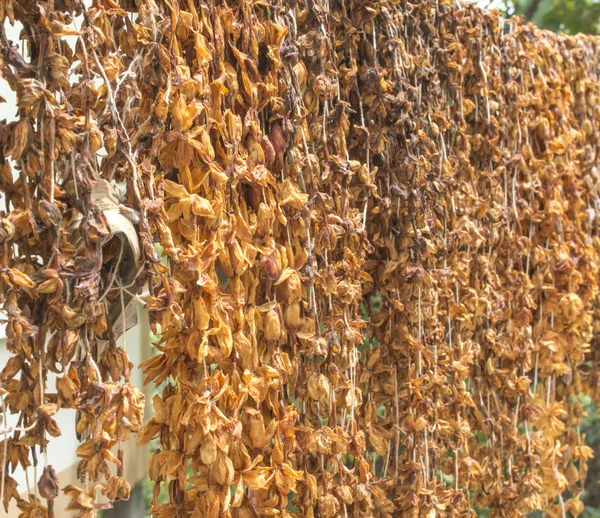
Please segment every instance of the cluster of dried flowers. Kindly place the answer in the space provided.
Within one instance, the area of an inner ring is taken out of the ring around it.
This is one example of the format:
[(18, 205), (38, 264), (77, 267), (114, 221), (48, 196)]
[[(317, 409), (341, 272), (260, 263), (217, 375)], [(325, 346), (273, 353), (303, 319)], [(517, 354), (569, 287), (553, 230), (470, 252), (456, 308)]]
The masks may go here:
[[(1, 126), (1, 189), (7, 201), (1, 216), (1, 300), (8, 318), (8, 346), (14, 356), (0, 374), (4, 413), (19, 414), (18, 426), (1, 431), (2, 501), (16, 498), (23, 517), (54, 517), (53, 502), (61, 486), (46, 458), (49, 437), (61, 433), (52, 417), (61, 408), (77, 408), (81, 487), (65, 487), (76, 517), (94, 516), (101, 493), (113, 501), (129, 497), (117, 445), (141, 428), (143, 395), (128, 382), (131, 365), (118, 339), (133, 323), (134, 302), (145, 285), (152, 328), (160, 336), (159, 353), (144, 364), (146, 381), (161, 387), (153, 402), (155, 413), (141, 431), (142, 443), (159, 438), (147, 468), (155, 487), (151, 515), (158, 517), (309, 517), (474, 516), (473, 506), (489, 507), (495, 516), (517, 517), (539, 508), (556, 517), (582, 513), (581, 493), (591, 452), (578, 428), (584, 415), (580, 394), (597, 396), (600, 353), (598, 142), (600, 131), (598, 39), (554, 35), (455, 1), (259, 0), (238, 2), (183, 0), (0, 0), (0, 21), (22, 23), (22, 49), (0, 32), (3, 77), (18, 94), (18, 120)], [(10, 475), (14, 467), (36, 465), (39, 479), (24, 500)], [(48, 374), (57, 373), (56, 386), (48, 386)]]

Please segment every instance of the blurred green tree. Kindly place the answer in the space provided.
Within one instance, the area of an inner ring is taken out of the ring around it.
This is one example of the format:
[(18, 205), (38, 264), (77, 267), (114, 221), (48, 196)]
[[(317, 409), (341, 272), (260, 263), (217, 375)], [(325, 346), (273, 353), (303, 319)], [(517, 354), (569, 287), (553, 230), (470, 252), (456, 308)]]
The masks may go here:
[(600, 0), (485, 0), (478, 3), (484, 7), (497, 8), (506, 16), (522, 15), (537, 26), (557, 32), (563, 32), (569, 34), (583, 33), (590, 34), (600, 34)]

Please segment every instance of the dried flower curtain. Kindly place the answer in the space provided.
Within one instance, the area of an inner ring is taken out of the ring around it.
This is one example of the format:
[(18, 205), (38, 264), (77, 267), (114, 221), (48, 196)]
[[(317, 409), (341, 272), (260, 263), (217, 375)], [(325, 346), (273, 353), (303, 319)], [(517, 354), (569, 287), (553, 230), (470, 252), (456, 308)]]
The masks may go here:
[[(2, 77), (17, 94), (18, 120), (0, 125), (0, 189), (6, 200), (0, 216), (0, 291), (12, 359), (0, 371), (3, 420), (0, 447), (3, 504), (15, 498), (24, 518), (64, 516), (53, 501), (61, 490), (72, 498), (68, 510), (84, 518), (130, 495), (120, 445), (138, 433), (141, 445), (157, 440), (147, 468), (154, 490), (151, 514), (157, 517), (309, 517), (475, 516), (474, 506), (490, 509), (493, 516), (516, 517), (542, 508), (551, 516), (580, 515), (587, 460), (592, 453), (579, 429), (584, 413), (580, 395), (598, 396), (598, 264), (600, 251), (598, 202), (599, 46), (596, 38), (558, 36), (456, 1), (246, 0), (240, 2), (184, 0), (0, 0), (0, 21), (22, 23), (21, 45), (0, 32)], [(120, 337), (134, 324), (136, 299), (148, 308), (159, 351), (143, 365), (147, 383), (158, 387), (152, 418), (144, 425), (142, 391), (128, 382), (132, 366)], [(52, 416), (64, 408), (76, 409), (80, 485), (63, 487), (46, 456), (59, 430)], [(15, 468), (34, 465), (37, 475), (26, 495), (11, 476)], [(18, 415), (18, 425), (8, 428), (6, 415)]]

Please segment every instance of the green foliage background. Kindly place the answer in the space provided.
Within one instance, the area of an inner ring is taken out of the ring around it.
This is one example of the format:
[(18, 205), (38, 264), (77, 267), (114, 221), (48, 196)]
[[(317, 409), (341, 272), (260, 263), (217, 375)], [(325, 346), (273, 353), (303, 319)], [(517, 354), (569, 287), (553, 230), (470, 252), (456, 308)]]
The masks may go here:
[(600, 0), (480, 0), (475, 3), (484, 8), (497, 8), (507, 17), (515, 15), (520, 16), (540, 27), (557, 32), (563, 32), (569, 34), (583, 33), (588, 34), (600, 34)]
[(556, 32), (560, 31), (571, 34), (581, 33), (598, 34), (600, 15), (600, 2), (591, 0), (516, 0), (514, 4), (514, 14), (523, 15), (533, 23)]

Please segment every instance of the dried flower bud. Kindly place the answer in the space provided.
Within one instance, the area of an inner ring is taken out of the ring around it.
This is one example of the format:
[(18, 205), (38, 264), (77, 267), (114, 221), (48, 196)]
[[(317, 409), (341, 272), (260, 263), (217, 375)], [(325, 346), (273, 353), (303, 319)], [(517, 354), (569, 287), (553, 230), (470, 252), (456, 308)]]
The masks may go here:
[(42, 474), (38, 482), (38, 488), (42, 497), (46, 499), (52, 499), (56, 498), (59, 492), (60, 485), (57, 477), (55, 471), (51, 465), (47, 465), (44, 469)]
[(270, 140), (274, 149), (276, 153), (280, 153), (286, 150), (286, 140), (280, 125), (276, 122), (271, 124), (270, 133)]
[(297, 300), (293, 300), (287, 307), (285, 311), (285, 322), (286, 326), (293, 328), (299, 327), (301, 321), (300, 312), (300, 302)]
[(329, 382), (325, 375), (321, 374), (313, 373), (308, 380), (308, 394), (311, 399), (319, 401), (324, 401), (329, 398), (330, 386)]
[(222, 486), (229, 486), (234, 482), (235, 476), (235, 470), (231, 459), (225, 454), (221, 452), (218, 452), (214, 463), (212, 467), (211, 473), (215, 481)]
[(117, 148), (118, 138), (116, 129), (111, 127), (104, 128), (104, 143), (107, 153), (108, 158), (112, 157), (116, 152)]
[(276, 280), (280, 276), (280, 272), (277, 263), (274, 251), (264, 255), (261, 259), (261, 267), (267, 278), (272, 280)]
[(217, 450), (216, 445), (213, 434), (209, 433), (204, 437), (200, 451), (201, 458), (202, 462), (209, 466), (214, 463), (217, 457)]
[(124, 501), (129, 499), (131, 489), (130, 484), (121, 477), (117, 476), (113, 476), (109, 478), (101, 492), (104, 495), (112, 501)]
[(537, 133), (540, 138), (545, 140), (549, 137), (550, 133), (550, 127), (548, 119), (544, 118), (542, 118), (539, 123), (538, 127), (537, 128)]
[(12, 222), (6, 218), (2, 218), (0, 221), (0, 242), (4, 242), (9, 240), (13, 238), (15, 232), (15, 228)]
[(264, 329), (265, 338), (269, 341), (276, 341), (280, 339), (281, 333), (281, 325), (279, 313), (276, 309), (272, 309), (267, 312), (265, 319), (265, 331)]
[(38, 208), (38, 213), (41, 219), (44, 224), (49, 227), (55, 227), (61, 222), (62, 218), (62, 214), (57, 205), (46, 200), (44, 199), (39, 201)]
[(267, 167), (271, 168), (275, 161), (276, 157), (276, 153), (272, 143), (266, 135), (262, 137), (261, 143), (264, 154), (264, 160)]

